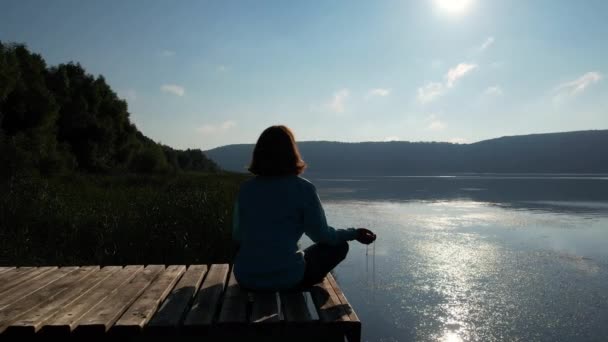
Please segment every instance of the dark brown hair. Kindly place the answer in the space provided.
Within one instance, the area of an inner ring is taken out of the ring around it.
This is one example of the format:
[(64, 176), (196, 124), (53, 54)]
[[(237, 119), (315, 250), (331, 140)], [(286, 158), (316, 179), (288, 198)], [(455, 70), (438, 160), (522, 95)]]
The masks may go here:
[(290, 129), (282, 125), (275, 125), (264, 130), (258, 139), (253, 152), (253, 158), (248, 170), (254, 174), (260, 176), (274, 176), (297, 175), (301, 174), (307, 166), (302, 159), (295, 141), (294, 135)]

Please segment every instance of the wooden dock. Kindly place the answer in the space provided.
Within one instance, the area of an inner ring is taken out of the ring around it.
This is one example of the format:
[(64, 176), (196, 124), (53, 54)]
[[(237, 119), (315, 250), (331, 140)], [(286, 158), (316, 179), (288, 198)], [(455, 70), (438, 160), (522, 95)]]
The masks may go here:
[(58, 267), (0, 267), (0, 337), (49, 336), (65, 337), (72, 336), (134, 338), (156, 336), (205, 337), (205, 341), (255, 339), (285, 341), (303, 340), (312, 341), (360, 341), (361, 322), (333, 277), (329, 275), (309, 291), (285, 293), (249, 293), (238, 287), (229, 264), (207, 265), (150, 265)]

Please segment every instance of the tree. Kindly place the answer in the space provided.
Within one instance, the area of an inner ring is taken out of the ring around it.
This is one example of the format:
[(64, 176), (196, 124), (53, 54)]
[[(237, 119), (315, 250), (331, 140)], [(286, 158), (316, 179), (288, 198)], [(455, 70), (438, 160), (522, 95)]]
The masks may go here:
[(42, 56), (30, 52), (23, 44), (4, 44), (0, 41), (0, 148), (3, 164), (10, 173), (27, 170), (48, 174), (66, 170), (102, 173), (121, 171), (149, 172), (160, 172), (188, 170), (195, 171), (215, 172), (220, 169), (199, 150), (178, 151), (158, 144), (141, 133), (134, 124), (130, 122), (127, 103), (118, 97), (102, 76), (95, 77), (87, 73), (81, 65), (73, 62), (48, 68)]

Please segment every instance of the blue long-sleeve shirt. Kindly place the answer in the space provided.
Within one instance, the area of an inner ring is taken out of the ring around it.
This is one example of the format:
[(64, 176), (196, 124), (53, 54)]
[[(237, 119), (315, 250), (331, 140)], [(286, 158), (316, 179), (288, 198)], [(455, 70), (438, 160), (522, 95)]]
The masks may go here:
[(233, 219), (233, 238), (240, 246), (234, 262), (234, 272), (237, 280), (243, 287), (263, 289), (275, 289), (286, 288), (296, 285), (303, 277), (305, 266), (303, 253), (297, 244), (304, 233), (313, 241), (333, 245), (346, 241), (355, 240), (356, 228), (336, 229), (328, 225), (324, 211), (315, 187), (311, 182), (299, 176), (285, 176), (283, 177), (255, 177), (242, 183), (235, 205)]

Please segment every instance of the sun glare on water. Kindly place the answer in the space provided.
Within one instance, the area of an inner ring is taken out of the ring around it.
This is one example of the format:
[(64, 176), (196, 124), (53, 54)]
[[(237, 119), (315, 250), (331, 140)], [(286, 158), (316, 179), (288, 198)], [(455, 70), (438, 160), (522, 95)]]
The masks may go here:
[(460, 338), (457, 334), (453, 333), (448, 333), (442, 337), (440, 341), (443, 342), (463, 342), (462, 338)]
[(466, 12), (471, 6), (474, 0), (433, 0), (437, 8), (441, 10), (449, 13), (458, 14)]

